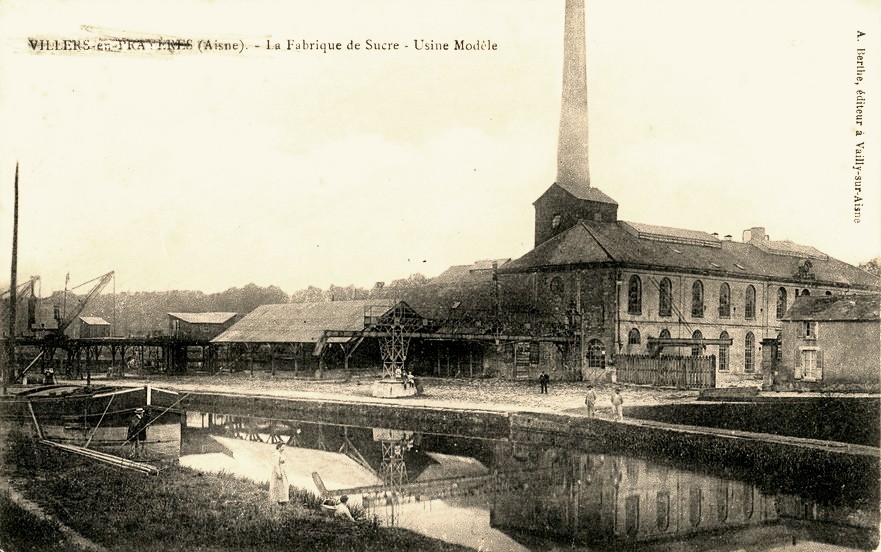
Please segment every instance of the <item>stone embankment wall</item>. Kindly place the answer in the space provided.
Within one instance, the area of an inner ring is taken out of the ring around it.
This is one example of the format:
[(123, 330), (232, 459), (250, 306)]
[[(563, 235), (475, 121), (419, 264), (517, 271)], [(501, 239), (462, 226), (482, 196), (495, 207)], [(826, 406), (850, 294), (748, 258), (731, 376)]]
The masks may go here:
[(789, 397), (771, 398), (757, 397), (746, 401), (698, 402), (627, 408), (628, 416), (636, 418), (670, 423), (701, 426), (840, 442), (878, 447), (881, 440), (879, 409), (879, 399), (867, 397)]

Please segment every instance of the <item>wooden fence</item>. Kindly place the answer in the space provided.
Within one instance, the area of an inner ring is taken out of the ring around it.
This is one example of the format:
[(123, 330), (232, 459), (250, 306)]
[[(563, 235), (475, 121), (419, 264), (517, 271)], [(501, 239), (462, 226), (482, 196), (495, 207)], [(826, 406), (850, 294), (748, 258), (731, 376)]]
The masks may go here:
[(615, 359), (618, 382), (651, 385), (659, 387), (694, 388), (715, 388), (716, 356), (707, 356), (669, 356), (651, 357), (647, 355), (617, 355)]

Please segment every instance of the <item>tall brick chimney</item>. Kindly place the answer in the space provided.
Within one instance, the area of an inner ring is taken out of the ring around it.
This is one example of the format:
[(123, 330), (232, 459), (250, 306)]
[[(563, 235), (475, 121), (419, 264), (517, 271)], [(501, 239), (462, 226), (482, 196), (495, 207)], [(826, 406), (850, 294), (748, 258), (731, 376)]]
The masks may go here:
[(557, 160), (557, 183), (565, 186), (580, 187), (590, 187), (588, 164), (588, 129), (585, 20), (584, 0), (566, 0), (565, 7), (563, 84)]
[(581, 221), (604, 222), (617, 222), (617, 202), (597, 188), (591, 186), (588, 167), (588, 127), (585, 12), (584, 0), (566, 0), (563, 51), (564, 57), (560, 123), (559, 127), (556, 182), (533, 203), (535, 210), (535, 246), (539, 245), (568, 230)]

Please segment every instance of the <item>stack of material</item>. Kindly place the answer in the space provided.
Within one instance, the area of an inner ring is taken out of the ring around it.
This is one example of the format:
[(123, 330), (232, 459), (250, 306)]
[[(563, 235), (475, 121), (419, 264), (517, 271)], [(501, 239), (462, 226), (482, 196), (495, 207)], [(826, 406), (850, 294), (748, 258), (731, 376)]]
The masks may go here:
[(160, 472), (158, 468), (147, 463), (137, 462), (109, 454), (84, 448), (79, 446), (54, 442), (43, 439), (39, 441), (40, 444), (56, 448), (68, 452), (81, 455), (94, 460), (121, 468), (141, 472), (150, 475), (156, 475)]

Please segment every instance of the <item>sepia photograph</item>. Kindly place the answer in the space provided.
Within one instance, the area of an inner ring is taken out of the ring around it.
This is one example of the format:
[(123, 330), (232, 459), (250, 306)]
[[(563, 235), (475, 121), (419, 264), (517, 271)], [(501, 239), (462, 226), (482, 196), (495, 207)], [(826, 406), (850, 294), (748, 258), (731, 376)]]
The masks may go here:
[(544, 551), (858, 551), (878, 549), (881, 524), (881, 0), (311, 0), (1, 1), (0, 19), (0, 551), (213, 551), (314, 550), (535, 552)]

